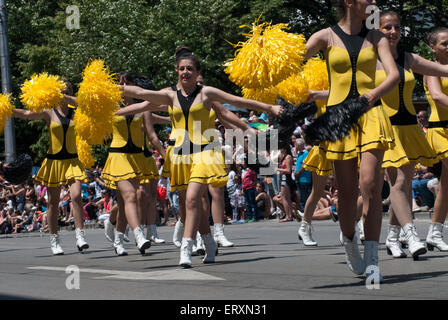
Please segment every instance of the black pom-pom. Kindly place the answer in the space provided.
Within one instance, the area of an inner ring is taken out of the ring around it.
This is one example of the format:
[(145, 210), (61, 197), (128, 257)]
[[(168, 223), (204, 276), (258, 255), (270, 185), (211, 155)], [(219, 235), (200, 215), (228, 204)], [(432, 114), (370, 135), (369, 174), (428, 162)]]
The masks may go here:
[(278, 96), (277, 103), (283, 107), (283, 111), (281, 115), (277, 117), (271, 117), (270, 122), (273, 126), (273, 128), (278, 130), (279, 145), (282, 145), (290, 143), (290, 139), (295, 130), (301, 121), (307, 117), (317, 112), (317, 106), (315, 102), (307, 103), (302, 103), (297, 106), (295, 106)]
[(16, 159), (16, 160), (11, 163), (3, 165), (2, 171), (4, 176), (4, 179), (13, 184), (20, 184), (25, 182), (31, 175), (33, 163), (31, 156), (27, 154), (20, 154)]
[(368, 101), (365, 97), (360, 97), (358, 98), (350, 99), (338, 105), (327, 108), (326, 112), (315, 120), (315, 121), (306, 128), (305, 133), (305, 140), (307, 144), (313, 145), (317, 145), (321, 142), (326, 141), (334, 142), (348, 136), (351, 129), (359, 130), (358, 119), (367, 111)]

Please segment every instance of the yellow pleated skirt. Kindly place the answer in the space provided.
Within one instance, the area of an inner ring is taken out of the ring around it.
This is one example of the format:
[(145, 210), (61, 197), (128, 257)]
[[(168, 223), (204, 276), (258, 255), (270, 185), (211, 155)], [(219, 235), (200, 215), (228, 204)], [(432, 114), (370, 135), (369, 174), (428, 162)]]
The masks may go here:
[(167, 152), (170, 156), (169, 165), (170, 175), (171, 191), (178, 190), (186, 190), (189, 183), (209, 184), (216, 188), (220, 188), (226, 185), (228, 178), (227, 172), (224, 168), (224, 158), (221, 151), (210, 150), (206, 150), (201, 152), (188, 155), (175, 155), (174, 152)]
[(303, 162), (303, 166), (305, 170), (312, 171), (321, 176), (327, 176), (333, 174), (332, 162), (328, 160), (325, 156), (324, 148), (327, 143), (322, 143), (318, 146), (314, 146), (309, 153)]
[(116, 183), (119, 181), (135, 179), (140, 181), (144, 181), (150, 177), (150, 172), (149, 163), (144, 156), (143, 153), (130, 154), (124, 153), (109, 153), (103, 170), (102, 177), (105, 182), (107, 187), (113, 189), (117, 189)]
[(154, 157), (150, 156), (151, 157), (144, 157), (146, 162), (148, 162), (148, 165), (144, 167), (150, 170), (147, 172), (145, 172), (145, 176), (147, 176), (149, 177), (142, 180), (140, 180), (140, 184), (146, 184), (150, 183), (151, 180), (159, 180), (160, 178), (159, 172), (155, 161)]
[(412, 162), (420, 163), (425, 166), (431, 166), (438, 162), (438, 157), (432, 149), (425, 136), (425, 134), (419, 126), (420, 125), (396, 125), (392, 126), (394, 133), (395, 141), (395, 145), (385, 152), (382, 167), (384, 168), (393, 167), (398, 168), (411, 163)]
[(369, 150), (377, 149), (382, 150), (386, 150), (390, 148), (394, 145), (394, 136), (392, 126), (389, 119), (385, 113), (382, 105), (380, 105), (372, 108), (359, 119), (358, 122), (359, 128), (350, 130), (349, 136), (335, 142), (328, 142), (328, 144), (324, 151), (326, 154), (326, 158), (331, 161), (338, 160), (347, 160), (355, 158), (359, 158), (360, 154)]
[(77, 180), (83, 182), (89, 182), (83, 166), (78, 158), (62, 160), (58, 160), (50, 159), (45, 158), (40, 169), (36, 175), (35, 180), (41, 184), (48, 187), (58, 187), (62, 185), (70, 184)]
[(447, 158), (448, 158), (448, 128), (430, 128), (427, 132), (426, 137), (431, 147), (440, 160)]

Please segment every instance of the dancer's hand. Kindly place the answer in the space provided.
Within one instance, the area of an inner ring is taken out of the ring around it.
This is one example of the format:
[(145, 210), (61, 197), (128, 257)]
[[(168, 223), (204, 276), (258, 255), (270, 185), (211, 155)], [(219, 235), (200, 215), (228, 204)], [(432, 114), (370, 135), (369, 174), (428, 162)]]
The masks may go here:
[(377, 100), (377, 98), (373, 95), (371, 93), (367, 93), (362, 96), (366, 98), (368, 102), (368, 106), (367, 107), (366, 112), (370, 110), (375, 104), (375, 103)]
[(274, 116), (278, 116), (277, 117), (281, 115), (283, 111), (283, 107), (280, 105), (272, 105), (271, 108), (271, 112)]
[(306, 99), (305, 103), (309, 103), (314, 102), (317, 100), (327, 100), (328, 98), (329, 92), (328, 90), (324, 91), (322, 91), (308, 90), (309, 95), (307, 101)]

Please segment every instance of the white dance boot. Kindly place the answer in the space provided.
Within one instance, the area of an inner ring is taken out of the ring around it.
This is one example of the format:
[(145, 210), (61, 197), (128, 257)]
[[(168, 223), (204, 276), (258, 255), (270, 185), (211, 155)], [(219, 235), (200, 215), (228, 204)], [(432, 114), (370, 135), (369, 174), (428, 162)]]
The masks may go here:
[(180, 218), (176, 223), (174, 230), (173, 237), (173, 243), (177, 248), (181, 248), (182, 242), (182, 238), (184, 231), (184, 225), (181, 221)]
[(113, 245), (115, 252), (118, 256), (125, 256), (128, 254), (125, 248), (124, 249), (124, 244), (123, 239), (124, 235), (122, 232), (118, 232), (115, 228), (114, 231), (114, 241)]
[(104, 222), (104, 228), (105, 236), (107, 240), (113, 243), (114, 241), (114, 231), (115, 227), (110, 221), (108, 217)]
[(64, 253), (64, 252), (60, 245), (59, 235), (57, 234), (50, 234), (50, 242), (51, 248), (53, 255), (63, 255)]
[[(364, 258), (366, 274), (366, 277), (372, 277), (370, 276), (378, 277), (379, 283), (383, 282), (383, 278), (379, 270), (378, 263), (378, 245), (379, 245), (377, 241), (365, 241), (364, 244)], [(378, 272), (377, 276), (373, 273)]]
[(140, 227), (136, 227), (133, 231), (137, 246), (141, 254), (145, 254), (145, 250), (151, 247), (151, 241), (146, 239)]
[(214, 263), (215, 261), (215, 257), (217, 253), (217, 247), (218, 247), (214, 239), (210, 233), (207, 234), (202, 236), (203, 241), (205, 248), (205, 256), (203, 260), (203, 264)]
[(190, 238), (183, 238), (180, 250), (180, 258), (179, 265), (185, 268), (190, 268), (192, 263), (191, 261), (192, 251), (193, 244), (194, 240)]
[(431, 223), (426, 240), (426, 244), (428, 248), (429, 251), (433, 251), (435, 247), (436, 248), (440, 251), (444, 252), (448, 251), (448, 246), (443, 240), (443, 224), (439, 223)]
[(311, 223), (309, 223), (303, 220), (298, 231), (298, 236), (299, 240), (302, 240), (304, 245), (307, 246), (317, 246), (317, 242), (312, 238), (311, 231)]
[(408, 255), (404, 252), (401, 247), (401, 243), (398, 240), (401, 229), (401, 227), (396, 225), (389, 225), (389, 229), (388, 234), (386, 241), (387, 253), (395, 258), (404, 258)]
[(413, 257), (413, 258), (416, 262), (419, 258), (419, 254), (420, 255), (426, 254), (427, 250), (425, 246), (421, 241), (420, 243), (420, 238), (419, 238), (414, 224), (412, 223), (407, 223), (403, 228), (407, 242), (408, 246), (408, 249)]
[(400, 242), (401, 246), (403, 249), (407, 249), (408, 247), (407, 239), (405, 234), (403, 228), (400, 230), (399, 239), (398, 241)]
[(84, 250), (89, 248), (89, 246), (85, 239), (85, 234), (84, 230), (78, 228), (75, 230), (76, 236), (76, 245), (79, 251), (81, 252)]
[(343, 236), (343, 245), (345, 249), (346, 255), (346, 260), (348, 268), (354, 273), (358, 275), (362, 275), (366, 270), (366, 266), (363, 258), (361, 257), (358, 246), (358, 239), (355, 233), (353, 240), (349, 240), (347, 237)]
[(126, 229), (123, 235), (123, 240), (126, 242), (130, 242), (129, 235), (130, 226), (128, 224), (126, 228)]
[(159, 238), (158, 235), (157, 230), (157, 226), (155, 225), (148, 225), (147, 228), (147, 239), (157, 244), (161, 244), (165, 243), (165, 240)]
[(214, 224), (214, 239), (218, 246), (227, 247), (233, 247), (234, 245), (235, 244), (231, 242), (225, 237), (224, 232), (224, 225), (222, 224)]
[(194, 240), (192, 251), (192, 255), (195, 256), (201, 255), (205, 255), (205, 246), (202, 238), (198, 230), (196, 237), (196, 240)]
[(365, 240), (364, 228), (364, 224), (362, 219), (360, 219), (357, 223), (359, 238), (359, 239), (363, 244)]

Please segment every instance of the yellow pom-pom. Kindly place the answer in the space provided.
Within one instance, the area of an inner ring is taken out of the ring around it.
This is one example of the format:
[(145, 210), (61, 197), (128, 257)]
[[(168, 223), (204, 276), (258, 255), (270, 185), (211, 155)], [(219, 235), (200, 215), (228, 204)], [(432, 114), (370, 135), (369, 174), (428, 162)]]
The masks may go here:
[(259, 101), (268, 104), (275, 104), (277, 99), (278, 93), (277, 88), (275, 87), (270, 87), (272, 88), (264, 89), (253, 89), (243, 88), (242, 92), (244, 98)]
[(105, 118), (102, 120), (98, 120), (90, 117), (85, 114), (78, 109), (75, 113), (73, 121), (74, 121), (75, 130), (76, 134), (86, 141), (88, 144), (93, 145), (103, 144), (106, 135), (112, 132), (112, 118)]
[(290, 33), (283, 30), (289, 28), (287, 24), (282, 24), (272, 25), (269, 23), (258, 24), (258, 19), (253, 25), (250, 34), (243, 34), (249, 39), (244, 43), (239, 43), (233, 46), (240, 49), (236, 51), (234, 59), (227, 62), (225, 72), (229, 74), (229, 79), (240, 87), (252, 89), (264, 89), (275, 86), (279, 83), (300, 70), (304, 58), (306, 41), (304, 36)]
[(78, 157), (80, 161), (83, 165), (85, 169), (89, 169), (94, 166), (95, 162), (95, 160), (93, 156), (92, 155), (92, 151), (91, 147), (85, 140), (78, 136), (76, 136), (76, 142)]
[(111, 118), (119, 108), (119, 104), (122, 100), (122, 94), (116, 83), (116, 75), (109, 73), (109, 68), (104, 65), (104, 61), (100, 60), (92, 60), (86, 67), (83, 72), (83, 79), (80, 85), (77, 95), (77, 101), (78, 107), (82, 112), (90, 117), (97, 119)]
[(24, 106), (29, 110), (33, 112), (41, 112), (46, 109), (57, 108), (63, 97), (62, 91), (66, 86), (59, 76), (48, 75), (46, 72), (38, 75), (33, 75), (30, 80), (25, 81), (21, 89), (22, 93), (20, 98)]
[(308, 84), (310, 90), (320, 91), (329, 89), (329, 83), (327, 67), (326, 62), (318, 57), (313, 58), (309, 59), (303, 68), (303, 75), (305, 80)]
[(8, 120), (11, 116), (12, 112), (15, 107), (12, 103), (12, 99), (11, 94), (0, 94), (0, 133), (2, 134), (4, 130), (4, 128)]
[(293, 104), (297, 105), (307, 100), (309, 95), (307, 82), (304, 79), (301, 73), (291, 76), (277, 85), (277, 89), (280, 96), (287, 101)]

